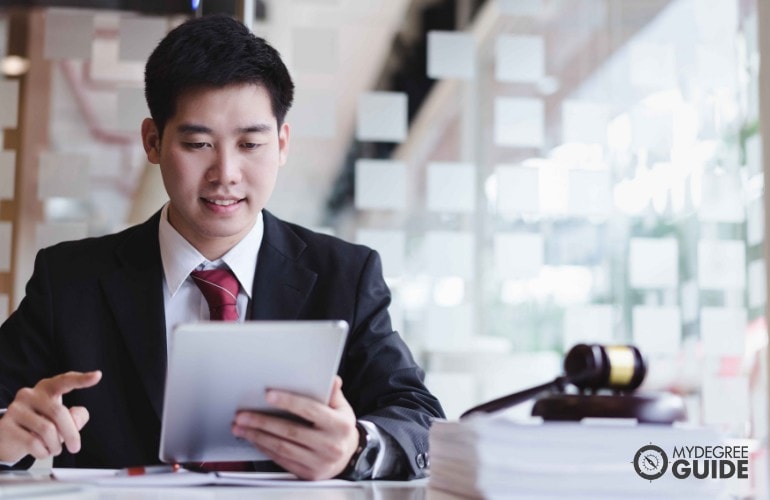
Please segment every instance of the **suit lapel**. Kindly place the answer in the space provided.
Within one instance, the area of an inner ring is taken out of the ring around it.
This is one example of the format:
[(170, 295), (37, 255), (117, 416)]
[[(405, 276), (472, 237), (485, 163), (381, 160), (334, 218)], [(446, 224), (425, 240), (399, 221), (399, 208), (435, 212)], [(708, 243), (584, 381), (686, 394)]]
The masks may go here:
[(113, 273), (102, 278), (102, 286), (111, 307), (120, 331), (154, 410), (160, 418), (162, 411), (163, 390), (166, 372), (167, 354), (163, 289), (163, 273), (158, 240), (159, 212), (141, 226), (117, 249), (117, 257), (122, 265)]
[(287, 224), (279, 220), (263, 209), (264, 225), (264, 235), (258, 258), (253, 287), (250, 319), (267, 320), (297, 319), (317, 279), (317, 274), (299, 264), (298, 259), (307, 246), (291, 229)]

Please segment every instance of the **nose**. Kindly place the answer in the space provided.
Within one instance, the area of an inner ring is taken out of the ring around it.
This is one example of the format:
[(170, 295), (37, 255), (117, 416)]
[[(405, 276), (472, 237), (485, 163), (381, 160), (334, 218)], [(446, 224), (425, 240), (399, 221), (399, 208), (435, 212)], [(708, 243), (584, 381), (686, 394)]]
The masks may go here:
[(237, 156), (236, 154), (223, 148), (218, 150), (215, 157), (214, 162), (209, 169), (207, 173), (207, 179), (209, 182), (227, 185), (236, 184), (241, 181), (241, 171)]

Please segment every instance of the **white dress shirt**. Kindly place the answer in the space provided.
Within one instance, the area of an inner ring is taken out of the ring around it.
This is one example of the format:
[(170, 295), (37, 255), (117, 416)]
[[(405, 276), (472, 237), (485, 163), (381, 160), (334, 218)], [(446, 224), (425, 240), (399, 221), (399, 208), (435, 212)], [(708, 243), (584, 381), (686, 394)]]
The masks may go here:
[(242, 240), (218, 260), (210, 262), (200, 252), (172, 227), (168, 220), (168, 203), (162, 209), (159, 227), (159, 243), (164, 275), (163, 283), (164, 293), (164, 303), (167, 343), (170, 347), (170, 334), (180, 324), (210, 319), (209, 307), (203, 295), (190, 276), (193, 270), (207, 270), (219, 268), (230, 268), (240, 284), (237, 300), (237, 307), (240, 323), (245, 320), (253, 287), (253, 281), (259, 252), (265, 228), (261, 211), (253, 227)]

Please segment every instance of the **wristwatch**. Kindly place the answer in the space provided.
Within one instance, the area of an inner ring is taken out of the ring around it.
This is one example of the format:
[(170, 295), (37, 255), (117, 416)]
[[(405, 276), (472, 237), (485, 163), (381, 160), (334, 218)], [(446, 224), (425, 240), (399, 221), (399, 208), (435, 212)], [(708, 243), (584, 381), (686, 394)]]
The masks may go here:
[(373, 432), (369, 432), (365, 424), (374, 425), (367, 422), (366, 423), (358, 421), (356, 424), (359, 434), (359, 443), (346, 468), (340, 475), (341, 478), (355, 481), (372, 478), (375, 464), (381, 448), (381, 444), (379, 439)]

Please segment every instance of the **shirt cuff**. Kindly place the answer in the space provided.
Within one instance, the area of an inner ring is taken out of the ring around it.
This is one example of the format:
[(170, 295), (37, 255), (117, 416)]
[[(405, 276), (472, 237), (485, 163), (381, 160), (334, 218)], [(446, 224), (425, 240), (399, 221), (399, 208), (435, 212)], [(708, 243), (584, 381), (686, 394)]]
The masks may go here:
[(380, 449), (376, 458), (372, 473), (371, 479), (374, 479), (391, 476), (398, 470), (398, 458), (396, 450), (399, 450), (398, 445), (392, 437), (378, 428), (376, 424), (365, 420), (357, 421), (364, 427), (369, 434), (379, 441), (380, 445)]

